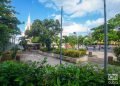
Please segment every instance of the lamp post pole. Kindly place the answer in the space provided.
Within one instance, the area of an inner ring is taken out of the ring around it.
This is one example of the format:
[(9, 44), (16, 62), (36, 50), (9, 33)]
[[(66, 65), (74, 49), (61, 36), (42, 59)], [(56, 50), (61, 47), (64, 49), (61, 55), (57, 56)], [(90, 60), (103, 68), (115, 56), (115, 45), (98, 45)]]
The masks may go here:
[(104, 67), (105, 81), (106, 85), (107, 83), (107, 72), (108, 74), (107, 67), (108, 60), (107, 55), (107, 49), (108, 45), (107, 47), (108, 41), (108, 37), (107, 35), (108, 31), (107, 24), (107, 20), (106, 16), (107, 18), (106, 11), (106, 0), (104, 0)]
[(75, 48), (79, 49), (79, 47), (78, 36), (77, 32), (73, 32), (73, 34), (75, 34), (77, 38), (77, 47)]
[(61, 27), (60, 40), (60, 64), (62, 64), (62, 19), (63, 11), (63, 7), (61, 5)]
[(77, 40), (77, 45), (79, 51), (79, 43), (78, 38), (78, 34), (76, 32)]

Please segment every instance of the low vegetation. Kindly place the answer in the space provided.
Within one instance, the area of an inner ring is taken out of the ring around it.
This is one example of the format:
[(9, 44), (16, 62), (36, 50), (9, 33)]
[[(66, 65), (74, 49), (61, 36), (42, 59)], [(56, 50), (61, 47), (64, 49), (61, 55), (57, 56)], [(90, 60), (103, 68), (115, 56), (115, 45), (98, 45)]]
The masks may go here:
[[(86, 50), (84, 49), (75, 50), (71, 49), (62, 49), (62, 54), (65, 56), (76, 58), (86, 55)], [(51, 49), (51, 52), (58, 54), (60, 54), (60, 49)], [(39, 50), (42, 50), (40, 51), (47, 52), (47, 49), (45, 48), (43, 48)]]
[[(104, 74), (103, 69), (99, 68), (98, 66), (92, 65), (79, 66), (71, 65), (58, 65), (53, 67), (53, 66), (43, 64), (47, 61), (45, 60), (42, 62), (35, 62), (33, 63), (29, 62), (25, 64), (26, 63), (21, 63), (12, 61), (8, 61), (1, 63), (0, 64), (0, 85), (3, 86), (89, 86), (104, 86)], [(120, 68), (114, 69), (113, 71), (113, 68), (109, 68), (109, 73), (119, 73)]]
[(114, 53), (117, 58), (117, 61), (112, 60), (112, 61), (109, 62), (109, 64), (113, 65), (120, 66), (120, 46), (118, 46), (113, 49)]
[(19, 58), (18, 55), (20, 52), (17, 51), (20, 50), (16, 47), (12, 48), (11, 50), (3, 52), (0, 52), (0, 62), (8, 60), (16, 60), (16, 57)]
[(120, 46), (116, 47), (113, 49), (113, 50), (115, 54), (116, 58), (117, 56), (117, 61), (119, 61), (120, 63)]

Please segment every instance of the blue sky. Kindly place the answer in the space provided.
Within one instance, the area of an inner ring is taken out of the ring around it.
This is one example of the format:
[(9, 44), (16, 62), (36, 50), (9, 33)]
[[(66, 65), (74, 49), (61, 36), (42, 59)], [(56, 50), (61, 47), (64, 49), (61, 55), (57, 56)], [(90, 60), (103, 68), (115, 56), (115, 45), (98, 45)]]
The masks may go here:
[[(64, 29), (63, 34), (65, 34), (65, 35), (69, 33), (76, 32), (83, 34), (84, 34), (90, 31), (90, 29), (99, 25), (103, 24), (103, 0), (12, 0), (12, 4), (15, 8), (15, 10), (21, 14), (17, 15), (19, 14), (16, 15), (19, 19), (21, 21), (27, 22), (27, 19), (30, 12), (31, 20), (33, 23), (33, 20), (38, 19), (42, 20), (46, 18), (60, 19), (60, 7), (63, 6), (64, 10), (63, 15), (64, 13), (63, 22), (63, 27)], [(116, 14), (120, 12), (120, 8), (118, 8), (120, 3), (120, 0), (107, 0), (107, 18), (109, 19), (115, 15)], [(24, 31), (25, 24), (19, 26), (22, 32)]]

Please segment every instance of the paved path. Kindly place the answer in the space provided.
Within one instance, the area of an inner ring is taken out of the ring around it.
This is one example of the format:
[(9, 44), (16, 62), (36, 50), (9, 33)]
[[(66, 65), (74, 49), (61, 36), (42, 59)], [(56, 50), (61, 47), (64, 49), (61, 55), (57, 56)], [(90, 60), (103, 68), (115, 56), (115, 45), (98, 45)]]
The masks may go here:
[[(99, 58), (104, 58), (104, 52), (95, 51), (95, 53), (93, 50), (93, 55), (95, 55)], [(112, 57), (116, 58), (114, 54), (112, 52), (107, 52), (109, 53), (106, 55), (110, 56), (114, 56)]]
[[(43, 61), (46, 56), (43, 56), (37, 53), (33, 52), (26, 52), (22, 54), (21, 62), (22, 61), (29, 61), (30, 60), (34, 62), (35, 61)], [(51, 65), (55, 65), (60, 64), (60, 60), (52, 57), (47, 57), (47, 63)], [(69, 62), (62, 61), (63, 65), (64, 64)]]
[[(93, 53), (94, 57), (89, 57), (88, 60), (90, 62), (92, 62), (100, 64), (104, 64), (104, 52), (96, 51), (92, 51), (92, 55)], [(116, 59), (115, 55), (111, 52), (108, 52), (108, 56), (112, 56), (115, 61)], [(88, 53), (88, 52), (87, 51), (87, 53)]]
[[(32, 61), (42, 61), (46, 56), (41, 55), (36, 52), (24, 52), (22, 55), (21, 61), (27, 61), (31, 60)], [(100, 52), (96, 51), (91, 53), (93, 53), (94, 56), (95, 54), (95, 57), (88, 57), (88, 62), (96, 63), (102, 65), (104, 64), (104, 52)], [(47, 63), (51, 65), (55, 65), (60, 64), (60, 60), (52, 57), (47, 57)], [(115, 60), (115, 58), (116, 58), (113, 53), (108, 53), (108, 56), (113, 56)], [(68, 63), (70, 62), (62, 61), (63, 64)], [(88, 53), (88, 52), (87, 51), (87, 53)], [(87, 62), (86, 61), (86, 63), (87, 63)]]

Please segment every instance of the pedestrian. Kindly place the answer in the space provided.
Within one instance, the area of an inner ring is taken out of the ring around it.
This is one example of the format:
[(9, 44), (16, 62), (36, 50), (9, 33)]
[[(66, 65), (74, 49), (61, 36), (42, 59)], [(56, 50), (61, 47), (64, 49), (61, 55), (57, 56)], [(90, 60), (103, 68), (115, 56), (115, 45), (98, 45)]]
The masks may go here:
[(88, 49), (88, 47), (86, 46), (87, 51)]
[(94, 44), (93, 49), (94, 50), (96, 50), (96, 46)]
[(101, 45), (99, 45), (99, 52), (101, 48)]

